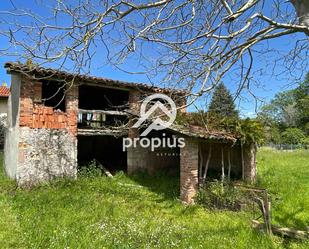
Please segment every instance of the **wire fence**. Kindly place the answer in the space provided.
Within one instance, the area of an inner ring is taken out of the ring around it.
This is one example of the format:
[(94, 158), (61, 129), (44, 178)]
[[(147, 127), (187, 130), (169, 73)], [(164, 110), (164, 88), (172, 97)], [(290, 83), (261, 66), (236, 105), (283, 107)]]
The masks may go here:
[(309, 149), (309, 147), (307, 145), (299, 144), (269, 144), (266, 146), (273, 148), (273, 149), (282, 150), (290, 150), (305, 149)]

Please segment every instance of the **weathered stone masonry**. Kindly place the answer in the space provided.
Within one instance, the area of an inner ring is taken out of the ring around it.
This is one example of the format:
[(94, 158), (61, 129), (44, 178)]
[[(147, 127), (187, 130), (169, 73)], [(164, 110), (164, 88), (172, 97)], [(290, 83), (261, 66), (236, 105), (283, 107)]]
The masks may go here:
[[(40, 82), (29, 79), (22, 76), (20, 84), (19, 111), (19, 131), (17, 135), (18, 145), (18, 155), (15, 176), (19, 185), (32, 185), (37, 182), (46, 181), (56, 177), (75, 177), (77, 169), (77, 138), (76, 140), (77, 128), (78, 96), (78, 88), (74, 86), (69, 88), (66, 97), (66, 111), (62, 112), (57, 110), (53, 110), (53, 107), (44, 106), (40, 103), (42, 91), (42, 86)], [(6, 148), (9, 150), (12, 148)]]

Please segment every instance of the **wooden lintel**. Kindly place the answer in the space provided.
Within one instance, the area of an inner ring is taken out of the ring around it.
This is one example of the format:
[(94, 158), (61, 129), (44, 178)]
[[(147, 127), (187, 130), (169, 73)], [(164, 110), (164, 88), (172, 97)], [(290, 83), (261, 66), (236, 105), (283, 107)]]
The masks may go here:
[(128, 112), (122, 111), (105, 110), (91, 110), (79, 109), (78, 113), (95, 113), (100, 114), (113, 115), (124, 116), (128, 116)]

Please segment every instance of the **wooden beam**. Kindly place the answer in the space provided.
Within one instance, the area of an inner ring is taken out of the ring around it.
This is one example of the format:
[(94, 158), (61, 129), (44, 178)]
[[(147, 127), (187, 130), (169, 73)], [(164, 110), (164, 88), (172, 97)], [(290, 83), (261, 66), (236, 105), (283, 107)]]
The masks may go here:
[[(308, 239), (309, 237), (309, 232), (300, 230), (293, 229), (291, 228), (281, 227), (273, 225), (271, 226), (271, 230), (273, 234), (285, 237), (287, 237), (295, 239)], [(252, 226), (257, 229), (261, 230), (265, 228), (265, 224), (260, 222), (256, 220), (252, 220)]]
[(116, 130), (103, 128), (101, 129), (97, 128), (91, 129), (85, 129), (79, 128), (77, 134), (77, 135), (84, 136), (101, 136), (99, 135), (106, 136), (126, 136), (128, 133), (129, 132), (125, 129), (114, 129)]
[(207, 175), (207, 171), (208, 171), (209, 164), (211, 157), (212, 147), (210, 143), (209, 147), (209, 151), (205, 167), (205, 169), (203, 177), (203, 183), (205, 183)]
[(91, 110), (79, 109), (78, 112), (81, 113), (86, 113), (84, 114), (91, 113), (103, 114), (110, 115), (127, 116), (129, 115), (128, 112), (124, 111), (120, 111), (106, 110)]
[(228, 181), (230, 181), (231, 169), (231, 154), (230, 151), (231, 153), (231, 148), (228, 148)]

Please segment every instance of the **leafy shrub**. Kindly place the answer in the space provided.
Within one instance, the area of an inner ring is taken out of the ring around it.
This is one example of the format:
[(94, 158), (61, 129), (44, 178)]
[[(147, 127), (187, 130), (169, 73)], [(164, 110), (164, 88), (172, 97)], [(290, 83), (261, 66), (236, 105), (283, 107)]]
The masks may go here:
[(303, 144), (306, 149), (308, 149), (309, 147), (309, 137), (304, 137), (306, 138), (302, 139), (301, 144), (302, 142), (302, 146)]
[(255, 143), (260, 144), (260, 145), (264, 143), (264, 131), (263, 127), (260, 122), (247, 118), (243, 120), (239, 120), (238, 124), (236, 128), (237, 133), (240, 135), (241, 139), (244, 144), (248, 143)]
[(305, 135), (303, 131), (297, 128), (287, 128), (282, 134), (282, 142), (286, 144), (301, 144), (303, 139), (305, 139)]
[(91, 160), (87, 165), (83, 166), (81, 166), (78, 170), (78, 175), (82, 177), (97, 177), (102, 175), (102, 171), (98, 165), (97, 166), (96, 160)]
[(241, 205), (247, 202), (247, 194), (234, 186), (230, 184), (223, 184), (220, 182), (216, 181), (207, 184), (204, 188), (200, 189), (200, 190), (197, 196), (197, 202), (207, 208), (212, 209), (222, 209), (239, 210), (241, 207)]
[(5, 133), (6, 124), (7, 120), (7, 116), (5, 115), (0, 115), (0, 149), (2, 149), (4, 145)]

